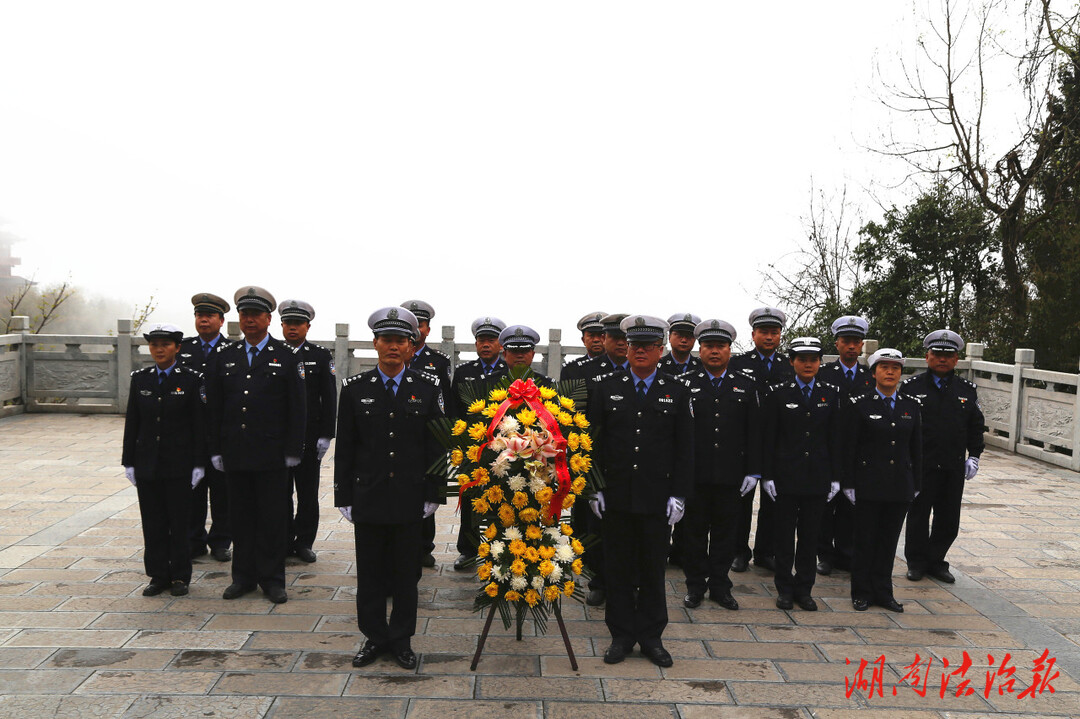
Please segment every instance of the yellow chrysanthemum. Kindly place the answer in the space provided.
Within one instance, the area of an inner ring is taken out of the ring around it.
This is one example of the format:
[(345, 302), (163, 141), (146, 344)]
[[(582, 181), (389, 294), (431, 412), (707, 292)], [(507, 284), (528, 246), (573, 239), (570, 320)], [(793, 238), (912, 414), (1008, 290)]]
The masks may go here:
[(568, 581), (564, 583), (563, 592), (566, 597), (572, 597), (575, 591), (575, 583), (572, 581)]
[(570, 457), (569, 464), (571, 471), (577, 474), (583, 474), (589, 471), (591, 464), (591, 459), (588, 455), (578, 454), (574, 454)]
[(490, 476), (487, 469), (480, 467), (474, 469), (471, 476), (474, 481), (481, 485), (486, 485), (490, 480)]
[(471, 504), (474, 513), (479, 514), (486, 514), (490, 509), (490, 505), (483, 497), (472, 499)]
[(549, 527), (554, 525), (558, 518), (556, 517), (549, 517), (548, 512), (541, 513), (541, 520), (542, 524)]
[(522, 510), (517, 514), (520, 521), (527, 524), (535, 523), (539, 518), (539, 512), (534, 508), (528, 507)]
[(512, 500), (512, 504), (519, 509), (525, 507), (528, 503), (528, 496), (523, 492), (519, 491), (514, 493)]
[(579, 412), (573, 416), (574, 423), (578, 428), (582, 429), (586, 429), (589, 427), (589, 423), (584, 414)]
[(537, 491), (534, 496), (540, 504), (549, 503), (553, 495), (553, 490), (549, 487), (543, 487)]
[(553, 585), (545, 588), (544, 593), (544, 597), (546, 601), (554, 603), (560, 596), (561, 594), (559, 587)]
[(570, 509), (574, 506), (576, 499), (578, 495), (572, 493), (568, 493), (563, 499), (563, 509)]
[(569, 413), (564, 411), (558, 412), (557, 418), (559, 423), (566, 426), (573, 426), (573, 416)]
[(511, 573), (516, 576), (520, 576), (524, 575), (526, 570), (526, 566), (524, 561), (520, 559), (515, 559), (511, 564), (510, 569)]
[(477, 553), (479, 557), (484, 558), (488, 557), (490, 553), (490, 546), (487, 542), (479, 544)]
[(501, 402), (506, 399), (507, 399), (508, 393), (506, 389), (493, 389), (489, 394), (489, 400), (493, 402)]
[(477, 575), (480, 580), (487, 581), (491, 577), (492, 569), (492, 563), (484, 563), (477, 568)]
[(492, 598), (496, 597), (499, 591), (499, 585), (493, 582), (487, 585), (484, 590), (487, 595)]
[(538, 550), (540, 557), (545, 560), (549, 560), (553, 558), (556, 552), (555, 548), (550, 545), (542, 545)]
[(591, 437), (587, 434), (582, 434), (580, 437), (580, 448), (584, 451), (592, 451), (592, 444)]
[(578, 450), (580, 442), (580, 435), (576, 433), (570, 433), (567, 438), (567, 445), (570, 451), (576, 452)]
[(520, 557), (526, 550), (526, 545), (521, 539), (515, 539), (510, 544), (508, 548), (511, 553), (516, 557)]
[(567, 397), (560, 396), (559, 399), (560, 405), (565, 409), (571, 412), (575, 411), (575, 403), (571, 398)]
[(467, 409), (468, 413), (480, 413), (486, 406), (486, 402), (482, 399), (478, 399), (471, 403)]
[(547, 400), (554, 398), (557, 394), (556, 390), (550, 387), (540, 387), (540, 395), (542, 399)]
[(540, 599), (540, 595), (533, 589), (528, 589), (525, 594), (525, 601), (530, 607), (534, 607), (538, 603)]
[(469, 476), (465, 474), (458, 474), (456, 477), (457, 483), (461, 486), (467, 484), (470, 480)]
[(498, 405), (492, 404), (483, 410), (482, 415), (488, 418), (493, 418), (498, 411)]
[(538, 569), (541, 575), (546, 578), (554, 571), (554, 564), (548, 560), (544, 560), (539, 563)]
[(502, 487), (498, 485), (492, 485), (485, 491), (485, 496), (489, 503), (496, 504), (502, 502), (504, 498), (504, 493)]
[(571, 484), (571, 490), (573, 493), (578, 495), (582, 493), (585, 488), (586, 484), (586, 480), (582, 477), (577, 477)]
[(536, 547), (532, 547), (530, 546), (525, 549), (523, 556), (524, 560), (530, 563), (534, 564), (540, 561), (539, 553)]
[(538, 540), (542, 538), (543, 532), (539, 526), (533, 525), (529, 525), (526, 529), (525, 535), (527, 539), (532, 540)]
[(517, 418), (522, 425), (526, 427), (530, 426), (536, 422), (538, 416), (530, 409), (523, 409), (517, 414)]
[(509, 527), (513, 525), (516, 519), (516, 516), (513, 508), (508, 504), (504, 503), (500, 505), (498, 512), (498, 518), (503, 527)]
[(581, 575), (583, 568), (583, 563), (581, 559), (576, 559), (571, 563), (571, 568), (572, 572), (576, 575)]
[(464, 453), (459, 449), (456, 448), (451, 451), (450, 456), (450, 462), (452, 466), (456, 467), (460, 465), (464, 460)]
[(475, 441), (480, 441), (486, 436), (487, 426), (483, 423), (478, 422), (473, 424), (469, 427), (469, 437)]
[(549, 400), (549, 401), (544, 402), (544, 406), (551, 414), (556, 415), (558, 414), (560, 410), (559, 405), (554, 402)]
[(455, 436), (460, 436), (465, 430), (467, 426), (466, 422), (459, 419), (454, 424), (451, 430), (451, 434)]
[(584, 550), (582, 543), (576, 539), (571, 539), (570, 545), (575, 554), (579, 555), (583, 554)]
[(520, 600), (521, 596), (519, 592), (512, 590), (508, 590), (504, 595), (505, 601), (510, 602), (516, 602)]
[(560, 530), (564, 536), (573, 536), (573, 529), (571, 525), (564, 523), (560, 524)]
[(490, 524), (484, 531), (484, 536), (489, 540), (494, 540), (498, 534), (498, 529), (495, 524)]
[(479, 445), (473, 445), (468, 448), (466, 452), (466, 456), (469, 461), (475, 463), (479, 461), (479, 457), (481, 449)]

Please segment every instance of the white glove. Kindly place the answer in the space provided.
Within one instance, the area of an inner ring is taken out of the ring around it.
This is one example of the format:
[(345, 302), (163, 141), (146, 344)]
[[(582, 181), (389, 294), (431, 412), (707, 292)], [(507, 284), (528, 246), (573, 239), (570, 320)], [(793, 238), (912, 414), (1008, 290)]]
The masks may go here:
[(136, 486), (135, 470), (133, 466), (129, 466), (124, 468), (125, 472), (125, 476), (132, 486)]
[(427, 502), (427, 500), (424, 504), (422, 517), (425, 519), (432, 516), (438, 508), (439, 504), (435, 502)]
[(285, 459), (285, 466), (288, 468), (292, 468), (298, 466), (301, 462), (301, 457), (289, 457), (288, 455)]
[(969, 457), (965, 463), (965, 480), (970, 480), (976, 476), (979, 468), (979, 457)]
[(344, 507), (336, 507), (342, 516), (351, 523), (353, 523), (352, 512), (351, 506), (346, 506)]
[(921, 491), (917, 490), (914, 492), (913, 499), (917, 499)]
[(589, 507), (597, 518), (602, 519), (602, 515), (606, 508), (602, 491), (598, 491), (595, 496), (589, 500)]
[(673, 526), (683, 518), (685, 511), (685, 502), (683, 498), (675, 497), (669, 497), (667, 505), (667, 514), (668, 524)]
[(835, 496), (839, 493), (840, 489), (840, 484), (836, 481), (832, 481), (830, 485), (829, 491), (827, 497), (827, 502), (832, 501)]
[(739, 491), (741, 496), (744, 496), (753, 491), (757, 485), (758, 479), (753, 476), (745, 476)]
[(215, 470), (219, 472), (224, 472), (223, 459), (221, 455), (215, 455), (211, 457), (211, 463)]
[(849, 501), (853, 506), (856, 503), (855, 490), (854, 488), (843, 489), (843, 494)]
[(318, 461), (321, 461), (327, 452), (329, 448), (331, 440), (330, 438), (318, 438), (316, 444), (316, 456)]
[(762, 485), (764, 493), (770, 497), (771, 499), (775, 501), (777, 494), (774, 480), (765, 480)]
[(205, 476), (205, 469), (202, 467), (194, 467), (192, 471), (191, 480), (191, 486), (193, 490), (200, 482)]

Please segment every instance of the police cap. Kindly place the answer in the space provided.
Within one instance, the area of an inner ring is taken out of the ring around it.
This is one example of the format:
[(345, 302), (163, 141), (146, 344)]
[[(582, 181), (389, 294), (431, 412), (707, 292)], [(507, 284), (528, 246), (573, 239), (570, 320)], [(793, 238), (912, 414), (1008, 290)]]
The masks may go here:
[(582, 332), (602, 332), (604, 328), (602, 320), (607, 314), (599, 311), (590, 313), (582, 317), (577, 323), (577, 329)]
[(861, 338), (865, 338), (868, 332), (869, 325), (867, 320), (859, 316), (844, 316), (835, 320), (831, 325), (830, 329), (834, 337), (847, 336), (855, 336)]
[(731, 343), (735, 340), (737, 334), (734, 326), (725, 321), (716, 319), (709, 319), (698, 323), (694, 329), (694, 333), (699, 342), (704, 341), (720, 341)]
[(620, 329), (629, 342), (664, 342), (666, 338), (666, 332), (668, 328), (668, 322), (658, 317), (643, 315), (632, 315), (624, 318), (620, 324)]
[(191, 301), (194, 307), (194, 312), (198, 313), (200, 312), (219, 313), (223, 315), (230, 311), (231, 307), (229, 303), (224, 299), (216, 295), (209, 293), (199, 293), (191, 297)]
[(471, 331), (474, 337), (478, 339), (482, 336), (493, 336), (498, 337), (506, 327), (506, 323), (496, 317), (487, 316), (478, 318), (474, 320), (471, 326)]
[(499, 341), (504, 349), (519, 350), (525, 350), (534, 349), (540, 338), (539, 334), (530, 327), (522, 325), (514, 325), (506, 328), (499, 334)]
[(278, 311), (279, 315), (282, 320), (299, 320), (311, 322), (315, 316), (315, 312), (313, 308), (309, 303), (299, 300), (290, 299), (282, 301), (278, 306)]
[(245, 286), (237, 290), (234, 296), (234, 303), (238, 311), (246, 309), (252, 309), (263, 312), (272, 313), (277, 304), (272, 294), (263, 288), (256, 286)]
[(601, 320), (603, 331), (607, 334), (611, 334), (616, 336), (625, 335), (621, 327), (621, 322), (629, 316), (624, 313), (605, 315)]
[(433, 307), (428, 303), (421, 300), (407, 300), (399, 306), (409, 310), (416, 317), (418, 321), (430, 321), (434, 316), (435, 312)]
[(793, 358), (797, 355), (802, 354), (815, 354), (819, 356), (823, 355), (823, 349), (822, 344), (818, 338), (814, 337), (798, 337), (791, 341), (788, 348), (788, 354), (789, 358)]
[(965, 346), (964, 340), (955, 332), (948, 330), (935, 330), (926, 336), (923, 343), (924, 349), (939, 352), (960, 352)]
[(667, 322), (671, 331), (681, 331), (689, 333), (693, 333), (697, 325), (701, 322), (701, 318), (696, 315), (689, 313), (677, 313), (668, 318)]
[(175, 342), (179, 344), (183, 339), (183, 332), (178, 326), (166, 323), (157, 323), (150, 325), (149, 330), (142, 335), (148, 341), (155, 339), (166, 339)]
[(758, 308), (752, 311), (749, 316), (749, 323), (753, 329), (760, 326), (778, 326), (782, 328), (786, 325), (786, 314), (782, 311), (776, 308), (766, 306)]
[(409, 310), (399, 307), (383, 307), (372, 313), (368, 319), (368, 326), (377, 337), (383, 335), (396, 335), (414, 338), (419, 334), (418, 322), (416, 316)]
[(872, 370), (877, 363), (882, 361), (899, 363), (903, 367), (905, 363), (905, 359), (902, 352), (893, 348), (882, 348), (873, 353), (868, 359), (868, 367)]

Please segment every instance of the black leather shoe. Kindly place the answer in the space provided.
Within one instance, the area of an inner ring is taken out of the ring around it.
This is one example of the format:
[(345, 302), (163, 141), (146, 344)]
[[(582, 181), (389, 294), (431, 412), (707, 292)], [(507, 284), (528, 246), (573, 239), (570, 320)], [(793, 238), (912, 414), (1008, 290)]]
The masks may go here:
[(286, 603), (288, 598), (286, 591), (283, 587), (275, 586), (265, 590), (264, 592), (271, 603), (280, 604)]
[(777, 598), (775, 602), (777, 608), (783, 610), (792, 610), (794, 605), (791, 595), (781, 594)]
[(817, 611), (818, 607), (814, 599), (809, 596), (802, 596), (795, 599), (796, 604), (804, 611)]
[(927, 575), (942, 582), (950, 584), (955, 583), (955, 576), (946, 568), (942, 568), (925, 572)]
[(431, 553), (427, 553), (422, 556), (421, 565), (426, 568), (431, 568), (435, 567), (436, 563), (435, 559)]
[(715, 592), (710, 594), (710, 598), (718, 604), (726, 609), (734, 611), (739, 609), (739, 604), (731, 594), (730, 592), (716, 593)]
[(416, 668), (418, 664), (418, 658), (411, 648), (406, 648), (395, 653), (394, 656), (395, 661), (401, 668), (410, 670)]
[(235, 599), (253, 591), (256, 588), (255, 585), (245, 585), (238, 583), (233, 583), (224, 590), (222, 597), (227, 600)]
[(223, 562), (230, 561), (232, 557), (230, 549), (226, 547), (216, 548), (211, 551), (212, 556), (216, 561)]
[(923, 579), (925, 575), (922, 570), (914, 569), (909, 569), (906, 574), (907, 579), (910, 581), (919, 581)]
[(189, 588), (187, 583), (180, 580), (174, 580), (171, 585), (170, 592), (172, 596), (183, 596), (189, 594)]
[(754, 559), (754, 565), (770, 571), (775, 571), (775, 564), (774, 557), (768, 556), (763, 556)]
[(831, 563), (826, 560), (822, 560), (818, 562), (816, 569), (817, 574), (824, 576), (830, 576), (833, 568)]
[(698, 593), (687, 593), (684, 597), (683, 601), (684, 607), (693, 609), (699, 607), (701, 604), (703, 599), (703, 595)]
[(586, 605), (595, 607), (603, 605), (606, 599), (605, 591), (601, 589), (593, 589), (588, 594), (585, 601)]
[(673, 660), (669, 652), (663, 646), (657, 645), (658, 646), (642, 647), (642, 654), (654, 664), (660, 667), (671, 667), (673, 664)]
[(316, 553), (312, 549), (305, 547), (299, 547), (294, 549), (293, 554), (302, 561), (306, 563), (314, 563), (317, 559)]
[(465, 571), (469, 569), (472, 563), (472, 558), (460, 553), (455, 560), (453, 565), (454, 571)]
[(605, 650), (603, 658), (604, 663), (609, 664), (616, 664), (622, 662), (632, 650), (632, 646), (628, 648), (622, 642), (613, 641), (611, 645)]
[(735, 557), (732, 563), (731, 567), (731, 571), (739, 573), (746, 572), (748, 568), (748, 562), (746, 558), (742, 557)]
[(902, 613), (904, 612), (903, 605), (894, 599), (889, 599), (887, 600), (874, 602), (879, 606), (893, 612)]
[(169, 587), (168, 583), (161, 581), (152, 580), (144, 589), (142, 592), (142, 596), (156, 596), (160, 594)]
[(368, 639), (364, 644), (358, 653), (354, 657), (352, 661), (353, 667), (361, 667), (366, 666), (372, 663), (383, 653), (382, 649), (378, 647)]
[(868, 610), (869, 606), (869, 601), (865, 599), (858, 598), (852, 600), (854, 610), (859, 612), (863, 612)]

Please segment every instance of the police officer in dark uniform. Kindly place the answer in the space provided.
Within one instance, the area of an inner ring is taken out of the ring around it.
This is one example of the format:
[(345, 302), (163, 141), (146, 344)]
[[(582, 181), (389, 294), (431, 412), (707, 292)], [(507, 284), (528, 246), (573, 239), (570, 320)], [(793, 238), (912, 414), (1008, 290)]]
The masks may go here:
[[(201, 460), (206, 469), (206, 477), (193, 489), (190, 504), (189, 540), (191, 557), (195, 558), (206, 555), (208, 546), (213, 559), (223, 562), (231, 559), (231, 534), (229, 529), (228, 488), (225, 475), (212, 467), (208, 456)], [(197, 335), (183, 340), (177, 360), (180, 365), (194, 370), (204, 375), (208, 375), (207, 364), (213, 359), (215, 349), (232, 343), (219, 332), (225, 321), (225, 315), (232, 308), (226, 300), (216, 295), (204, 292), (194, 295), (191, 299), (194, 309), (195, 326)], [(211, 517), (211, 526), (208, 534), (206, 526), (208, 500)]]
[[(535, 354), (535, 347), (540, 339), (539, 333), (530, 327), (523, 325), (511, 325), (504, 329), (499, 335), (499, 343), (503, 349), (503, 357), (508, 367), (508, 371), (516, 369), (522, 370), (527, 369), (532, 370), (532, 379), (537, 386), (554, 387), (554, 382), (547, 376), (532, 369), (532, 364)], [(488, 380), (489, 390), (492, 383)]]
[[(748, 318), (752, 329), (751, 337), (755, 347), (748, 352), (731, 357), (730, 370), (749, 375), (757, 381), (759, 391), (763, 396), (771, 384), (791, 380), (794, 375), (790, 364), (784, 356), (778, 352), (786, 319), (785, 313), (774, 307), (761, 307), (752, 311)], [(738, 572), (745, 572), (752, 555), (755, 564), (769, 570), (775, 570), (772, 542), (774, 531), (772, 519), (774, 509), (772, 500), (761, 490), (753, 552), (748, 544), (753, 513), (753, 487), (744, 487), (739, 526), (736, 537), (736, 550), (732, 570)]]
[(151, 581), (143, 591), (143, 596), (155, 596), (168, 588), (173, 596), (187, 595), (192, 569), (188, 540), (188, 528), (192, 490), (205, 477), (206, 437), (203, 380), (200, 372), (182, 366), (176, 362), (183, 335), (179, 328), (170, 324), (156, 324), (144, 336), (155, 364), (132, 373), (124, 430), (122, 462), (126, 477), (137, 489), (144, 542), (144, 568)]
[(841, 481), (845, 495), (855, 508), (854, 552), (851, 576), (851, 593), (854, 610), (866, 611), (873, 603), (894, 612), (903, 612), (903, 605), (895, 600), (891, 579), (898, 538), (910, 503), (920, 490), (922, 471), (922, 436), (919, 400), (898, 390), (905, 357), (897, 349), (885, 348), (874, 353), (867, 362), (875, 379), (874, 391), (850, 398), (843, 414), (844, 460)]
[(336, 418), (337, 385), (332, 351), (305, 340), (316, 312), (308, 302), (290, 299), (281, 302), (278, 307), (284, 340), (297, 354), (304, 366), (306, 394), (306, 423), (304, 451), (300, 465), (290, 469), (290, 478), (296, 494), (295, 516), (291, 506), (288, 536), (290, 553), (307, 563), (316, 562), (316, 555), (312, 548), (319, 524), (319, 490), (320, 466), (333, 438)]
[(695, 329), (702, 367), (679, 378), (687, 383), (694, 401), (694, 494), (687, 504), (685, 523), (685, 548), (683, 560), (687, 589), (683, 602), (687, 608), (698, 608), (707, 589), (711, 599), (730, 611), (740, 608), (732, 594), (729, 570), (733, 560), (735, 536), (741, 503), (739, 491), (746, 477), (760, 474), (759, 398), (755, 381), (744, 374), (729, 371), (731, 345), (736, 337), (736, 329), (725, 321), (713, 319), (700, 322)]
[(233, 532), (234, 550), (231, 585), (223, 592), (223, 599), (236, 599), (260, 586), (273, 603), (286, 603), (285, 562), (290, 504), (289, 469), (301, 464), (306, 424), (305, 366), (288, 345), (267, 334), (276, 301), (268, 291), (257, 286), (244, 286), (234, 296), (245, 341), (217, 349), (206, 381), (211, 462), (227, 476), (230, 495), (230, 522)]
[[(818, 375), (821, 380), (840, 388), (843, 403), (849, 397), (870, 391), (874, 386), (874, 380), (868, 369), (858, 362), (868, 330), (868, 323), (864, 318), (856, 316), (846, 316), (836, 319), (831, 326), (831, 331), (834, 336), (839, 359), (823, 366)], [(850, 570), (853, 551), (853, 506), (840, 495), (836, 495), (827, 503), (822, 516), (819, 540), (817, 573), (827, 577), (834, 569)]]
[(794, 381), (774, 384), (766, 392), (762, 412), (763, 457), (762, 488), (775, 504), (775, 581), (778, 609), (789, 610), (796, 604), (805, 611), (818, 610), (811, 592), (815, 581), (815, 563), (821, 516), (825, 503), (839, 493), (842, 445), (840, 432), (841, 394), (839, 388), (818, 379), (823, 347), (817, 337), (800, 337), (791, 342), (788, 352), (795, 375)]
[(984, 419), (974, 385), (955, 374), (955, 368), (965, 343), (957, 333), (947, 330), (937, 330), (924, 337), (928, 370), (909, 379), (901, 385), (902, 392), (917, 397), (922, 407), (923, 474), (921, 492), (914, 500), (908, 513), (905, 546), (905, 555), (908, 565), (907, 579), (918, 582), (925, 574), (948, 584), (955, 581), (945, 557), (958, 534), (964, 483), (975, 476), (984, 447)]
[(603, 354), (603, 341), (604, 331), (602, 320), (607, 313), (603, 312), (592, 312), (581, 318), (577, 323), (577, 328), (581, 333), (581, 338), (587, 354), (564, 364), (560, 374), (560, 380), (587, 379), (582, 370), (582, 366), (590, 360)]
[(582, 364), (581, 369), (582, 376), (590, 383), (600, 377), (619, 370), (628, 370), (629, 366), (627, 358), (627, 342), (625, 333), (621, 330), (621, 322), (628, 316), (624, 313), (607, 314), (601, 321), (604, 333), (603, 344), (604, 350), (602, 354), (594, 357)]
[(607, 598), (606, 623), (613, 640), (603, 657), (606, 664), (621, 663), (637, 643), (648, 660), (661, 667), (672, 666), (672, 657), (662, 645), (662, 634), (667, 623), (665, 570), (670, 528), (682, 518), (694, 478), (694, 433), (691, 394), (687, 385), (657, 370), (668, 324), (660, 318), (638, 315), (625, 318), (620, 326), (628, 341), (631, 369), (598, 382), (590, 392), (588, 414), (593, 436), (593, 455), (605, 477), (606, 487), (590, 501), (590, 507), (601, 520), (605, 547)]
[[(437, 378), (405, 367), (411, 349), (410, 338), (417, 329), (417, 318), (405, 308), (385, 307), (368, 317), (379, 359), (376, 368), (345, 380), (339, 405), (334, 481), (334, 503), (354, 527), (357, 576), (356, 604), (358, 625), (367, 640), (352, 661), (355, 667), (367, 666), (384, 653), (390, 653), (401, 667), (414, 670), (418, 660), (410, 645), (416, 626), (423, 518), (433, 515), (439, 503), (444, 503), (445, 476), (426, 472), (444, 451), (427, 425), (430, 420), (444, 416), (442, 392)], [(388, 595), (394, 604), (388, 622), (386, 614)]]
[(430, 323), (435, 313), (434, 308), (428, 303), (421, 300), (409, 300), (399, 305), (414, 314), (418, 321), (418, 333), (414, 338), (416, 345), (413, 357), (409, 360), (408, 367), (414, 371), (431, 373), (440, 380), (440, 386), (444, 388), (450, 385), (451, 377), (451, 360), (443, 353), (425, 344), (431, 330)]
[(670, 352), (662, 357), (659, 367), (661, 371), (677, 377), (687, 372), (699, 369), (701, 365), (700, 360), (691, 354), (695, 343), (695, 329), (701, 321), (700, 317), (691, 313), (677, 313), (668, 318)]

